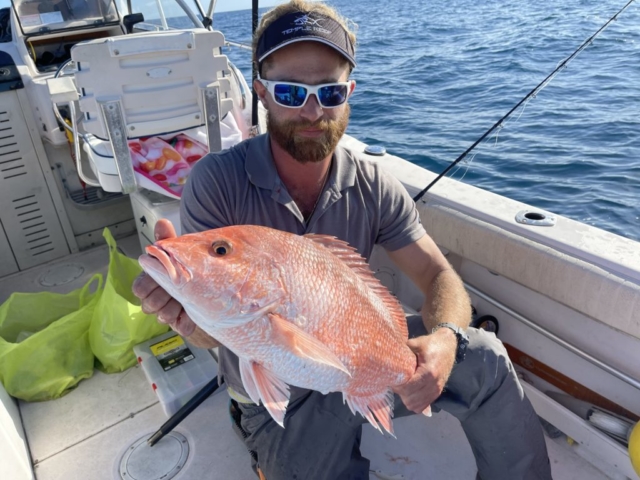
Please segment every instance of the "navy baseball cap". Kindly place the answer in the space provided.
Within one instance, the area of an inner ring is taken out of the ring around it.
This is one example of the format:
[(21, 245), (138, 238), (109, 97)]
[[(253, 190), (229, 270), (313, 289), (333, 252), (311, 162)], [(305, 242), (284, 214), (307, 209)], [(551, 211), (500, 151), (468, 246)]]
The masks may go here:
[(324, 43), (338, 52), (349, 61), (352, 67), (356, 67), (355, 56), (355, 49), (348, 32), (338, 21), (316, 12), (292, 12), (282, 16), (269, 25), (262, 34), (257, 43), (256, 58), (259, 65), (271, 54), (284, 46), (303, 41), (313, 41)]

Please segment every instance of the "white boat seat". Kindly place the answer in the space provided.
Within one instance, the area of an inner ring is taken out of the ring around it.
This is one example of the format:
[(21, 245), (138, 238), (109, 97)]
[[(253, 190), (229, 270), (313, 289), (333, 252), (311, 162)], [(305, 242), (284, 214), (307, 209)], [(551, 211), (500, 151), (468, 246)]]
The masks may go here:
[[(198, 29), (193, 30), (173, 30), (113, 37), (78, 43), (71, 49), (71, 57), (77, 67), (75, 79), (80, 95), (79, 104), (82, 114), (81, 129), (86, 135), (85, 150), (89, 155), (93, 169), (105, 190), (132, 193), (138, 187), (127, 142), (132, 139), (183, 132), (195, 128), (201, 128), (209, 151), (219, 151), (222, 147), (221, 120), (233, 109), (228, 59), (220, 53), (225, 39), (220, 32)], [(116, 164), (105, 159), (110, 151)], [(108, 142), (109, 146), (99, 146), (100, 141)]]
[[(89, 133), (84, 135), (83, 149), (90, 161), (90, 165), (95, 176), (99, 181), (101, 188), (107, 192), (121, 192), (122, 188), (112, 148), (109, 141), (102, 140), (94, 135)], [(227, 114), (221, 122), (221, 149), (226, 149), (231, 147), (242, 140), (242, 134), (233, 115)], [(206, 133), (203, 127), (200, 127), (183, 132), (206, 144)], [(138, 187), (144, 188), (148, 190), (157, 191), (156, 187), (145, 178), (140, 176), (136, 178)], [(159, 192), (162, 193), (166, 195), (166, 192)]]

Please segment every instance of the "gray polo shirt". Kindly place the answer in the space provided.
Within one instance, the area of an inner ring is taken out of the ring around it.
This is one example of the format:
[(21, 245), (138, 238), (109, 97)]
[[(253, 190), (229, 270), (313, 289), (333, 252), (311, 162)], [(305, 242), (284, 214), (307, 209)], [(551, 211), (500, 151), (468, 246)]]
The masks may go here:
[[(262, 135), (242, 142), (227, 150), (204, 157), (196, 164), (182, 193), (181, 210), (181, 227), (184, 234), (232, 225), (252, 224), (266, 226), (298, 234), (315, 233), (331, 235), (346, 241), (358, 250), (368, 261), (375, 244), (379, 244), (388, 250), (393, 251), (413, 243), (425, 235), (415, 204), (400, 182), (381, 168), (376, 162), (358, 158), (357, 154), (340, 146), (336, 149), (328, 179), (311, 218), (306, 222), (278, 175), (272, 156), (268, 135)], [(237, 356), (220, 347), (219, 369), (227, 384), (237, 392), (244, 394), (238, 370)]]

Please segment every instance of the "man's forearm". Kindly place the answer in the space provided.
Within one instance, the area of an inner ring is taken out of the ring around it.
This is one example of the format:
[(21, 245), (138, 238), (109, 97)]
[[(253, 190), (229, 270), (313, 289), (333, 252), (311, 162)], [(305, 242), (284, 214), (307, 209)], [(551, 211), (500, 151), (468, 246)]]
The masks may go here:
[(464, 329), (468, 328), (471, 318), (471, 305), (469, 297), (464, 287), (461, 279), (453, 269), (446, 269), (438, 273), (431, 283), (427, 291), (425, 300), (422, 311), (422, 316), (425, 326), (429, 332), (439, 323), (452, 323), (459, 326)]
[(212, 337), (200, 328), (197, 325), (193, 333), (187, 337), (187, 340), (195, 346), (201, 348), (206, 348), (208, 349), (217, 347), (221, 345), (216, 339)]

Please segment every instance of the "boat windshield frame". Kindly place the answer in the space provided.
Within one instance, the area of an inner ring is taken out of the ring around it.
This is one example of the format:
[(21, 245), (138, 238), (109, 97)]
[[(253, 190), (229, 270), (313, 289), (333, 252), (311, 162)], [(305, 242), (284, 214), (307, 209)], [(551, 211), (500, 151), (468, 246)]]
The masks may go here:
[(21, 30), (24, 36), (34, 36), (107, 26), (120, 24), (120, 16), (115, 0), (11, 0), (12, 7)]
[[(203, 28), (202, 18), (204, 14), (198, 0), (117, 0), (122, 12), (123, 16), (127, 14), (142, 13), (144, 17), (143, 21), (136, 24), (133, 31), (158, 31), (178, 29)], [(171, 21), (176, 18), (187, 18), (191, 21), (191, 25), (171, 25)], [(179, 11), (182, 15), (175, 15)]]

